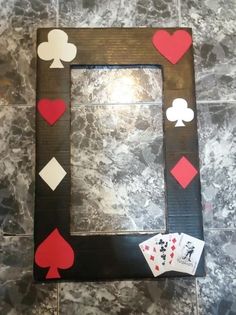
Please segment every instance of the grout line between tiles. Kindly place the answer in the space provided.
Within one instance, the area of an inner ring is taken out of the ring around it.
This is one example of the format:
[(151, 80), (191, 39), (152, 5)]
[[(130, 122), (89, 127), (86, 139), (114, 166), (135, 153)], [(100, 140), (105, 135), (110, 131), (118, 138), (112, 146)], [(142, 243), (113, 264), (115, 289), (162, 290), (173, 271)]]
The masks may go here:
[(22, 104), (14, 103), (10, 103), (5, 105), (4, 104), (0, 105), (0, 108), (9, 107), (28, 107), (30, 108), (36, 105), (34, 104), (29, 105), (31, 104)]
[[(98, 231), (90, 232), (70, 232), (70, 234), (75, 236), (92, 235), (116, 235), (135, 234), (147, 234), (160, 233), (164, 233), (167, 231), (164, 229), (160, 229), (156, 230), (138, 231), (123, 231), (119, 232), (113, 231), (106, 231), (102, 232)], [(236, 231), (236, 227), (228, 227), (214, 228), (210, 228), (204, 227), (204, 231)], [(2, 236), (5, 237), (33, 237), (33, 234), (18, 234), (2, 233)]]
[[(81, 106), (137, 106), (141, 105), (152, 106), (161, 106), (162, 104), (162, 102), (138, 102), (134, 103), (101, 103), (82, 103), (77, 105), (73, 105), (72, 108), (78, 108)], [(224, 100), (220, 100), (210, 101), (204, 100), (202, 101), (196, 101), (197, 104), (216, 104), (231, 103), (235, 103), (236, 105), (236, 100), (227, 100), (229, 101)]]
[(200, 104), (205, 104), (205, 103), (209, 104), (222, 103), (236, 103), (236, 100), (200, 100), (196, 102)]
[[(103, 103), (105, 104), (97, 103), (82, 103), (77, 105), (73, 105), (72, 108), (76, 108), (82, 106), (123, 106), (121, 105), (128, 106), (147, 105), (155, 106), (159, 106), (163, 103), (159, 102), (139, 102), (135, 103)], [(197, 100), (196, 103), (199, 104), (210, 104), (235, 103), (236, 105), (236, 100)], [(0, 108), (7, 107), (26, 107), (30, 108), (35, 107), (35, 104), (30, 104), (32, 105), (27, 104), (23, 104), (11, 103), (10, 104), (4, 105), (0, 105)]]
[(145, 102), (127, 103), (120, 103), (116, 102), (118, 103), (80, 103), (72, 106), (72, 108), (79, 108), (81, 106), (138, 106), (142, 105), (151, 106), (160, 106), (163, 104), (160, 102)]
[(58, 283), (57, 286), (57, 315), (61, 314), (60, 313), (59, 306), (59, 297), (60, 283)]
[(59, 0), (56, 0), (56, 27), (59, 27)]
[[(70, 232), (71, 235), (76, 235), (80, 236), (85, 235), (115, 235), (134, 234), (146, 234), (161, 233), (165, 233), (166, 230), (164, 229), (160, 229), (156, 230), (138, 231), (122, 231), (118, 232), (114, 231), (106, 231), (102, 232), (98, 231), (88, 232), (79, 232), (81, 231), (75, 232)], [(212, 228), (204, 227), (204, 231), (236, 231), (236, 227), (226, 227)], [(16, 234), (6, 233), (2, 233), (2, 236), (5, 237), (33, 237), (33, 233), (31, 234)]]
[(167, 230), (163, 228), (163, 229), (152, 230), (142, 231), (106, 231), (102, 232), (98, 231), (78, 232), (70, 232), (71, 235), (78, 236), (89, 236), (96, 235), (94, 236), (113, 235), (127, 235), (132, 234), (130, 235), (137, 234), (142, 234), (165, 233), (166, 231)]
[(5, 237), (33, 237), (33, 234), (15, 234), (7, 233), (3, 233), (2, 236)]
[(181, 0), (177, 0), (178, 12), (179, 27), (181, 27), (182, 23), (181, 12)]
[(236, 231), (236, 228), (234, 227), (228, 227), (214, 228), (209, 228), (205, 227), (204, 230), (207, 231)]
[(199, 315), (199, 306), (198, 293), (198, 289), (197, 278), (195, 278), (195, 285), (196, 299), (196, 315)]

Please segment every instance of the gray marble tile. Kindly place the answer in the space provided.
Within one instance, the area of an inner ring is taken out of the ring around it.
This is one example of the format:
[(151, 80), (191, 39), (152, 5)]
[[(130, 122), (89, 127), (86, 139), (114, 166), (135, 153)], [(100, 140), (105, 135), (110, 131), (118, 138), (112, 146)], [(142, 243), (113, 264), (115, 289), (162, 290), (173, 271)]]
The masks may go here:
[(213, 231), (205, 231), (206, 251), (206, 268), (207, 276), (204, 278), (197, 278), (198, 292), (199, 315), (204, 315), (208, 314), (217, 315), (221, 315), (225, 314), (232, 315), (236, 314), (236, 281), (235, 283), (236, 275), (235, 263), (236, 257), (236, 231), (222, 231), (217, 230)]
[(35, 53), (36, 49), (36, 29), (40, 27), (56, 26), (56, 0), (10, 0), (8, 1), (0, 0), (0, 5), (1, 9), (0, 14), (0, 72), (0, 104), (32, 104), (35, 99), (35, 65), (36, 57)]
[(205, 226), (217, 228), (236, 227), (236, 215), (235, 211), (236, 207), (236, 147), (235, 143), (236, 135), (236, 103), (222, 103), (218, 104), (198, 104), (199, 145), (201, 166), (201, 174), (203, 209)]
[(178, 1), (174, 0), (137, 0), (136, 12), (135, 25), (132, 26), (142, 26), (163, 27), (175, 27), (179, 24), (178, 11)]
[(178, 24), (178, 17), (177, 0), (135, 0), (131, 1), (119, 0), (84, 0), (80, 1), (72, 0), (67, 1), (59, 0), (59, 26), (84, 27), (88, 26), (97, 27), (104, 27), (121, 26), (125, 27), (138, 26), (174, 26)]
[(145, 67), (102, 67), (80, 68), (72, 69), (71, 74), (72, 88), (71, 86), (72, 106), (77, 106), (80, 104), (111, 104), (147, 102), (156, 102), (161, 103), (162, 99), (162, 78), (161, 69), (156, 67)]
[(236, 99), (236, 26), (236, 4), (235, 0), (224, 1), (222, 0), (200, 0), (198, 1), (181, 1), (181, 15), (182, 17), (181, 26), (193, 27), (193, 34), (195, 50), (196, 71), (197, 91), (197, 98), (200, 100), (231, 100)]
[(0, 313), (4, 315), (31, 315), (35, 314), (52, 315), (57, 315), (57, 288), (56, 284), (37, 284), (33, 283), (32, 273), (33, 253), (33, 242), (32, 238), (26, 237), (15, 237), (1, 237), (0, 248), (1, 255), (0, 256)]
[(5, 233), (14, 234), (32, 233), (33, 220), (32, 216), (33, 212), (34, 180), (34, 148), (35, 144), (34, 133), (34, 108), (21, 106), (0, 106), (0, 155), (1, 159), (0, 168), (0, 222), (1, 228)]
[(113, 315), (117, 314), (128, 315), (147, 315), (145, 314), (154, 315), (160, 314), (163, 315), (183, 315), (196, 314), (196, 308), (195, 283), (193, 279), (176, 279), (168, 280), (158, 279), (158, 281), (130, 281), (94, 283), (78, 283), (64, 284), (60, 285), (59, 298), (59, 302), (60, 314), (64, 315), (68, 314), (99, 315), (103, 315), (108, 314)]
[(126, 230), (137, 231), (159, 229), (164, 229), (164, 185), (162, 143), (162, 117), (161, 106), (145, 105), (102, 105), (98, 106), (81, 106), (73, 110), (71, 138), (72, 158), (72, 231), (119, 231)]

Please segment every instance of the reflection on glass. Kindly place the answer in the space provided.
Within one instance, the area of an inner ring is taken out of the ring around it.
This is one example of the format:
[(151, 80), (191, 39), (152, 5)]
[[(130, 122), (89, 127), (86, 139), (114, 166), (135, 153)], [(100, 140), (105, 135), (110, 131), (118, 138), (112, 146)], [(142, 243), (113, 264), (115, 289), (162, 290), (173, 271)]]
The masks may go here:
[(134, 102), (137, 98), (137, 91), (138, 87), (135, 83), (133, 77), (129, 76), (123, 76), (118, 78), (114, 78), (112, 82), (108, 85), (108, 92), (110, 95), (110, 101), (113, 103), (119, 102), (120, 103), (129, 103)]
[(162, 77), (160, 68), (152, 66), (154, 67), (128, 67), (124, 68), (118, 67), (101, 67), (72, 69), (71, 74), (72, 83), (71, 92), (71, 98), (72, 106), (103, 104), (123, 104), (152, 103), (161, 103), (162, 91)]

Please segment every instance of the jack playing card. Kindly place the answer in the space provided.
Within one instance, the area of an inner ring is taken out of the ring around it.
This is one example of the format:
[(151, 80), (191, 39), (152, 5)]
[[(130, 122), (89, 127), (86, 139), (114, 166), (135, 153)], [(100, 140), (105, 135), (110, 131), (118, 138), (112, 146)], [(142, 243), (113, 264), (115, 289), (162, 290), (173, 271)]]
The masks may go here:
[(173, 270), (194, 275), (196, 271), (204, 246), (204, 241), (198, 239), (183, 233), (181, 233), (179, 241), (177, 245), (177, 250), (174, 257), (172, 262), (172, 266)]

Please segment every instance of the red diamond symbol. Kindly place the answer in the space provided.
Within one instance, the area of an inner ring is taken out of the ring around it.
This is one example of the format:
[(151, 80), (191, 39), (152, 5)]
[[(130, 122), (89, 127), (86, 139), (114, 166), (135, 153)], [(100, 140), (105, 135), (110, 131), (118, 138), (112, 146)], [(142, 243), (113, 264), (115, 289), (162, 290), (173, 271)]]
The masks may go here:
[(172, 239), (172, 242), (175, 243), (176, 242), (176, 238)]
[(194, 166), (190, 163), (188, 159), (183, 156), (172, 169), (170, 172), (182, 187), (185, 189), (190, 183), (196, 175), (198, 172)]
[(158, 272), (159, 270), (159, 266), (157, 265), (156, 264), (155, 268)]
[(175, 247), (174, 245), (170, 248), (174, 251)]
[(170, 255), (172, 259), (174, 257), (174, 253), (172, 253)]
[(150, 260), (154, 261), (154, 256), (152, 254), (150, 257)]

